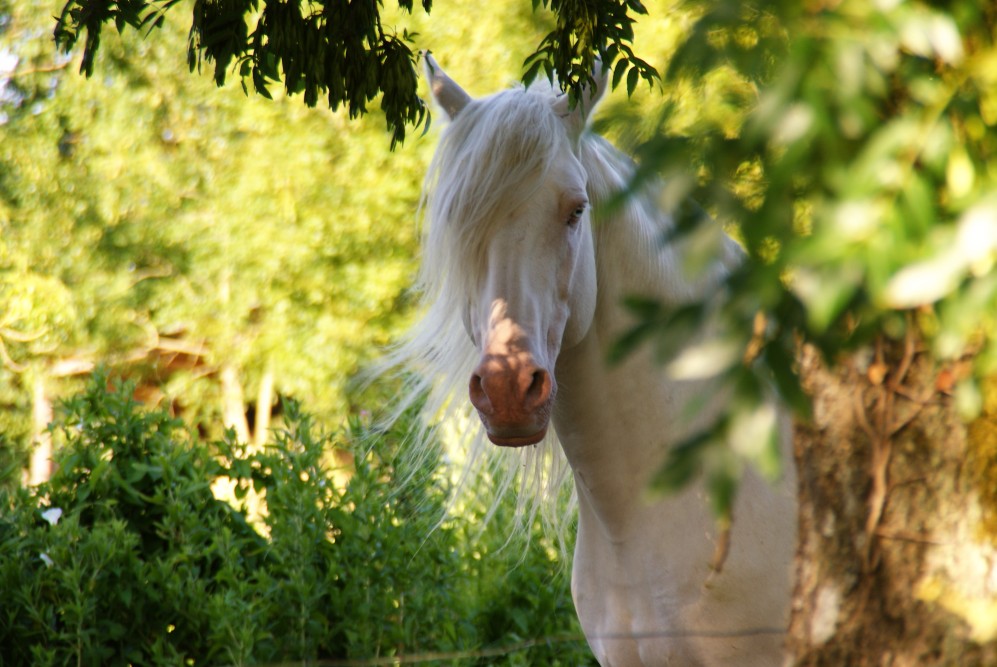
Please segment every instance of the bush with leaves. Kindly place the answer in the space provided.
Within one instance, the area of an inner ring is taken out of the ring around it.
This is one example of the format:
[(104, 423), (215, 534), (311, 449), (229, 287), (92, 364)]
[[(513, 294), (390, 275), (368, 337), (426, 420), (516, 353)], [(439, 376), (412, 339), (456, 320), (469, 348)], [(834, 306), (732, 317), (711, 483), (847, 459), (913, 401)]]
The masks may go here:
[[(486, 558), (472, 559), (458, 521), (437, 527), (448, 489), (429, 469), (415, 471), (411, 484), (396, 484), (397, 439), (391, 433), (373, 435), (354, 423), (345, 435), (318, 436), (309, 416), (293, 403), (286, 404), (284, 429), (275, 433), (273, 443), (253, 453), (230, 439), (209, 445), (198, 441), (182, 422), (159, 410), (144, 410), (132, 397), (133, 386), (110, 383), (100, 374), (83, 393), (67, 401), (55, 429), (65, 440), (51, 481), (33, 490), (0, 491), (0, 651), (5, 665), (126, 664), (146, 665), (270, 663), (280, 661), (366, 660), (431, 652), (476, 657), (480, 648), (512, 644), (543, 634), (578, 636), (563, 577), (550, 578), (557, 565), (543, 548), (496, 550), (505, 539), (490, 530), (474, 546)], [(590, 659), (582, 641), (511, 653), (507, 663), (578, 664)], [(215, 497), (211, 485), (224, 476), (235, 482), (236, 498), (246, 498), (252, 488), (266, 503), (258, 521), (247, 521), (245, 507), (236, 509)], [(352, 453), (354, 462), (348, 484), (337, 484), (329, 454), (333, 446)]]
[[(740, 452), (762, 471), (777, 472), (778, 448), (774, 418), (758, 423), (770, 381), (801, 416), (810, 413), (809, 399), (801, 389), (796, 355), (800, 342), (812, 345), (832, 364), (882, 341), (901, 346), (907, 336), (919, 337), (937, 362), (951, 364), (968, 355), (974, 365), (960, 370), (952, 388), (963, 417), (974, 418), (983, 406), (978, 381), (997, 371), (997, 328), (993, 315), (997, 301), (997, 193), (995, 182), (997, 18), (993, 3), (958, 2), (949, 7), (920, 2), (801, 4), (790, 0), (757, 4), (728, 0), (693, 2), (700, 14), (672, 55), (665, 73), (667, 101), (650, 120), (629, 109), (611, 120), (640, 164), (633, 188), (662, 177), (667, 183), (662, 199), (675, 205), (679, 225), (674, 236), (686, 236), (695, 249), (714, 232), (699, 207), (678, 205), (690, 198), (706, 203), (711, 214), (735, 231), (749, 258), (710, 299), (721, 301), (716, 340), (698, 340), (699, 322), (717, 312), (717, 303), (696, 303), (677, 308), (636, 299), (630, 304), (639, 324), (620, 344), (623, 352), (650, 340), (665, 365), (682, 356), (708, 355), (736, 396), (710, 432), (674, 450), (661, 484), (671, 489), (688, 482), (707, 460), (724, 461), (718, 479), (741, 467), (723, 445), (747, 434), (767, 446), (746, 447)], [(680, 97), (692, 94), (706, 100), (692, 111)]]

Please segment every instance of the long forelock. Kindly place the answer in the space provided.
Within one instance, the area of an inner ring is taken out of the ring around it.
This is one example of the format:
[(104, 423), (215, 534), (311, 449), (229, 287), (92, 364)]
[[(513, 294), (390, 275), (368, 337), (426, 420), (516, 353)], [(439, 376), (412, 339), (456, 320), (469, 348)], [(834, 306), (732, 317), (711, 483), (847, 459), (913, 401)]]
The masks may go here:
[[(551, 108), (552, 92), (521, 88), (502, 92), (469, 104), (445, 132), (427, 175), (423, 201), (425, 266), (429, 271), (421, 276), (431, 291), (453, 287), (459, 289), (478, 282), (473, 272), (486, 265), (484, 253), (493, 228), (529, 198), (541, 184), (567, 138), (566, 130)], [(461, 269), (454, 285), (431, 285), (435, 278), (453, 278), (452, 271), (440, 271), (444, 267), (452, 269), (458, 261)]]

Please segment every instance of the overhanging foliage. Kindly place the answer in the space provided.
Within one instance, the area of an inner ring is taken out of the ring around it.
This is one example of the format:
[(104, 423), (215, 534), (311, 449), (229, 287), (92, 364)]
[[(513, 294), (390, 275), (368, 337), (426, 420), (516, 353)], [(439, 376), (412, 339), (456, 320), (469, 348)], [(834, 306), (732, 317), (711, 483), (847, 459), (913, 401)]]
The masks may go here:
[[(327, 0), (311, 3), (258, 0), (194, 1), (186, 58), (192, 71), (205, 63), (213, 63), (215, 83), (223, 86), (230, 71), (237, 71), (246, 90), (248, 80), (257, 93), (270, 98), (270, 85), (281, 82), (288, 94), (303, 94), (306, 105), (315, 106), (322, 94), (331, 110), (346, 107), (352, 119), (367, 113), (367, 105), (378, 96), (394, 144), (405, 139), (406, 126), (428, 126), (429, 111), (417, 94), (417, 57), (411, 48), (416, 36), (403, 29), (400, 35), (384, 28), (381, 3)], [(655, 69), (635, 55), (630, 45), (633, 38), (632, 15), (647, 13), (640, 0), (615, 0), (593, 3), (582, 0), (535, 0), (534, 7), (549, 7), (557, 16), (557, 27), (543, 39), (536, 52), (527, 59), (524, 80), (531, 81), (542, 70), (550, 77), (557, 73), (562, 86), (575, 97), (590, 80), (596, 52), (614, 69), (614, 87), (626, 74), (628, 90), (632, 92), (641, 78), (651, 84), (658, 76)], [(163, 24), (165, 13), (179, 4), (181, 0), (67, 0), (55, 27), (56, 43), (66, 51), (84, 39), (81, 71), (92, 76), (104, 26), (112, 22), (119, 32), (128, 27), (150, 33)], [(413, 0), (398, 0), (399, 9), (412, 13)], [(421, 6), (428, 14), (432, 0), (423, 0)]]
[[(367, 104), (382, 93), (381, 106), (395, 142), (404, 139), (406, 125), (420, 125), (427, 117), (427, 108), (416, 94), (417, 76), (408, 33), (392, 34), (382, 26), (378, 3), (334, 1), (311, 4), (265, 0), (262, 5), (256, 0), (227, 0), (220, 2), (197, 0), (193, 6), (187, 57), (192, 72), (204, 62), (213, 63), (215, 83), (223, 85), (231, 68), (237, 68), (245, 86), (248, 78), (257, 92), (270, 98), (269, 85), (282, 81), (288, 94), (302, 93), (306, 104), (313, 107), (322, 93), (333, 111), (344, 105), (353, 119), (367, 112)], [(65, 50), (71, 49), (85, 32), (81, 71), (92, 76), (104, 24), (113, 22), (119, 32), (126, 27), (151, 31), (162, 25), (165, 12), (176, 6), (180, 0), (152, 1), (70, 0), (63, 8), (55, 30), (56, 43)], [(399, 0), (400, 8), (412, 12), (413, 0)], [(423, 0), (422, 6), (428, 13), (432, 0)]]

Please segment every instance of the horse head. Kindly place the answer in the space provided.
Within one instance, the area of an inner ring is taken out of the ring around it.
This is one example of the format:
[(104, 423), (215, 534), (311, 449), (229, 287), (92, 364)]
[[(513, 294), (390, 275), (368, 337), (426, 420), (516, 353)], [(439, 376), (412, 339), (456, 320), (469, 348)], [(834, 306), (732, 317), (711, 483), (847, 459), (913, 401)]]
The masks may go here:
[(427, 81), (435, 101), (450, 120), (431, 170), (433, 193), (429, 201), (429, 235), (451, 250), (451, 281), (461, 281), (464, 324), (480, 358), (469, 380), (469, 396), (492, 443), (515, 447), (539, 443), (548, 430), (556, 393), (555, 364), (561, 350), (580, 343), (591, 327), (596, 301), (596, 274), (586, 175), (578, 156), (578, 142), (586, 118), (605, 88), (605, 77), (572, 108), (567, 96), (518, 88), (475, 101), (427, 54), (424, 61)]

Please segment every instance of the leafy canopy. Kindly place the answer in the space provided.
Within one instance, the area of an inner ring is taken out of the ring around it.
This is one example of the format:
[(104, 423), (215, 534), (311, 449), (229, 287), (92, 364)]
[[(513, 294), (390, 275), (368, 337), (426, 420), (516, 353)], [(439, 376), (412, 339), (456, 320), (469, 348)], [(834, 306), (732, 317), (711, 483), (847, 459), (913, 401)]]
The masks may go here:
[[(417, 57), (410, 46), (416, 36), (403, 29), (401, 36), (384, 28), (380, 3), (327, 0), (311, 3), (262, 0), (224, 0), (217, 2), (198, 0), (193, 4), (187, 58), (191, 70), (213, 62), (215, 83), (223, 85), (230, 70), (237, 68), (245, 90), (248, 79), (257, 93), (270, 98), (269, 86), (280, 81), (288, 94), (303, 94), (306, 105), (315, 106), (321, 93), (333, 111), (344, 105), (353, 119), (366, 113), (368, 104), (379, 95), (393, 144), (404, 139), (407, 125), (428, 127), (429, 114), (425, 103), (417, 96)], [(630, 47), (633, 37), (633, 14), (647, 14), (640, 0), (612, 0), (596, 3), (579, 0), (535, 0), (534, 9), (542, 5), (557, 14), (557, 25), (542, 41), (537, 51), (527, 59), (527, 83), (542, 70), (550, 77), (559, 72), (561, 85), (576, 95), (590, 80), (596, 52), (607, 65), (615, 64), (614, 86), (627, 74), (628, 90), (632, 91), (641, 77), (650, 83), (658, 77), (655, 69), (635, 55)], [(82, 37), (84, 42), (81, 71), (92, 76), (104, 25), (112, 22), (120, 33), (125, 27), (151, 31), (163, 25), (165, 13), (180, 0), (68, 0), (58, 19), (55, 31), (56, 44), (68, 52)], [(412, 14), (413, 0), (398, 0), (399, 9)], [(430, 12), (432, 0), (422, 0), (423, 11)]]

